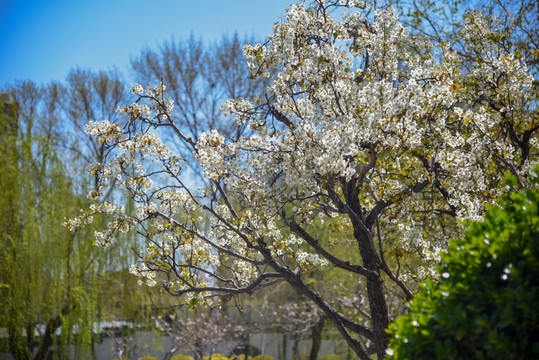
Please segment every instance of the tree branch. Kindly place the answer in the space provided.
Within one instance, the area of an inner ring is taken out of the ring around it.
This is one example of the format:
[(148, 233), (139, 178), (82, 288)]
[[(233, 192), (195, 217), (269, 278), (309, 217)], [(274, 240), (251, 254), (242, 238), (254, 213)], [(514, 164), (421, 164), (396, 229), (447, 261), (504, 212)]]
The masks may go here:
[(288, 222), (283, 214), (283, 219), (289, 227), (292, 232), (299, 236), (311, 246), (316, 250), (316, 252), (325, 258), (329, 261), (335, 266), (342, 269), (358, 274), (362, 275), (368, 278), (376, 279), (378, 275), (376, 272), (369, 270), (359, 265), (350, 264), (350, 262), (339, 259), (331, 254), (322, 247), (319, 242), (315, 239), (306, 231), (298, 224), (294, 222)]

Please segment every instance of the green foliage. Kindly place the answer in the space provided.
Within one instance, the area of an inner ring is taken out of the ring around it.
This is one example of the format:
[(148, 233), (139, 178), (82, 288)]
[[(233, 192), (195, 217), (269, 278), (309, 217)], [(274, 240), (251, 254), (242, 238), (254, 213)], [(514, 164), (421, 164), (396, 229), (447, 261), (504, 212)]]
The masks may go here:
[[(27, 358), (32, 350), (27, 345), (39, 340), (36, 358), (42, 358), (56, 339), (53, 335), (61, 327), (61, 342), (68, 343), (91, 344), (92, 319), (95, 315), (96, 286), (92, 286), (86, 281), (93, 268), (86, 267), (92, 246), (81, 240), (91, 232), (86, 230), (74, 234), (66, 231), (62, 224), (63, 220), (85, 204), (85, 199), (74, 194), (71, 181), (66, 176), (67, 170), (59, 159), (53, 139), (39, 127), (44, 125), (37, 122), (34, 115), (25, 117), (25, 110), (15, 107), (8, 112), (12, 115), (6, 118), (6, 109), (2, 109), (1, 129), (9, 129), (0, 136), (0, 151), (3, 155), (0, 167), (0, 241), (3, 250), (0, 254), (0, 274), (2, 311), (0, 315), (0, 326), (8, 330), (8, 350), (16, 358)], [(23, 84), (26, 95), (38, 95), (41, 90), (30, 84)], [(43, 325), (46, 331), (42, 333), (40, 339), (34, 339), (38, 325)], [(71, 331), (76, 325), (78, 333)], [(23, 338), (23, 328), (28, 335)], [(87, 347), (79, 348), (84, 352)]]
[[(14, 359), (27, 359), (32, 357), (32, 347), (37, 345), (38, 349), (35, 359), (43, 359), (54, 345), (53, 358), (65, 358), (66, 346), (75, 344), (76, 358), (90, 358), (94, 325), (97, 321), (120, 318), (132, 322), (137, 315), (146, 322), (149, 317), (144, 314), (145, 294), (136, 283), (136, 279), (125, 270), (134, 256), (130, 251), (135, 238), (126, 239), (130, 246), (119, 243), (106, 252), (93, 246), (91, 240), (96, 226), (104, 226), (96, 218), (92, 227), (71, 232), (62, 223), (90, 204), (80, 189), (87, 189), (89, 179), (85, 177), (76, 156), (65, 147), (73, 140), (65, 132), (60, 135), (57, 130), (65, 127), (57, 112), (61, 104), (59, 85), (40, 87), (29, 81), (8, 87), (9, 95), (0, 93), (0, 228), (0, 328), (5, 330), (6, 338), (0, 339), (0, 353), (11, 353)], [(126, 211), (135, 211), (127, 204)], [(83, 146), (81, 142), (77, 142), (77, 149)]]
[(171, 357), (170, 360), (194, 360), (194, 358), (192, 356), (180, 354), (178, 354)]
[(204, 356), (204, 360), (229, 360), (229, 358), (225, 356), (218, 353), (214, 354), (212, 354), (210, 358), (210, 356)]
[[(410, 302), (410, 314), (400, 317), (390, 328), (389, 333), (393, 336), (388, 353), (393, 353), (393, 359), (524, 359), (539, 358), (539, 310), (537, 306), (539, 299), (539, 191), (538, 184), (539, 170), (534, 175), (535, 188), (504, 196), (499, 201), (500, 207), (491, 207), (485, 215), (483, 222), (467, 224), (468, 230), (464, 240), (450, 242), (450, 249), (439, 268), (442, 279), (439, 284), (429, 281), (422, 287), (422, 291)], [(515, 181), (508, 179), (508, 185)]]
[(268, 355), (261, 354), (256, 356), (252, 359), (255, 360), (274, 360), (274, 357), (269, 355)]
[(344, 359), (340, 356), (336, 354), (328, 354), (321, 357), (321, 360), (342, 360)]
[(231, 359), (244, 360), (253, 360), (253, 357), (249, 355), (246, 358), (245, 354), (238, 354), (240, 355), (232, 356)]
[(137, 360), (158, 360), (157, 358), (150, 356), (147, 355), (147, 356), (142, 357)]

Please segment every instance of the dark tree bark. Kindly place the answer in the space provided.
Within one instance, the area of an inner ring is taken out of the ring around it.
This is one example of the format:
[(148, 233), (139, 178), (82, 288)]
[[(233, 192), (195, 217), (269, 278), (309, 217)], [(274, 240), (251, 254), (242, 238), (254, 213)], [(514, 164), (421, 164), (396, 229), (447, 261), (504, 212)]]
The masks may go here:
[(53, 336), (55, 332), (62, 324), (62, 318), (59, 314), (54, 318), (49, 320), (46, 326), (45, 332), (39, 344), (39, 348), (34, 360), (45, 360), (47, 355), (48, 351), (52, 345), (53, 341)]
[(321, 346), (322, 338), (322, 333), (324, 328), (325, 322), (325, 318), (323, 315), (311, 330), (312, 338), (312, 344), (310, 353), (309, 360), (317, 360), (319, 351)]
[(47, 358), (47, 354), (53, 343), (54, 338), (54, 334), (59, 327), (63, 325), (63, 317), (67, 315), (72, 308), (68, 305), (64, 305), (60, 313), (56, 317), (52, 318), (47, 322), (45, 332), (39, 343), (38, 351), (35, 356), (33, 360), (44, 360)]
[(8, 327), (9, 345), (10, 352), (14, 359), (15, 360), (29, 360), (32, 358), (32, 354), (25, 345), (21, 333), (21, 329), (16, 327), (12, 326)]
[(281, 360), (287, 360), (287, 352), (288, 338), (286, 333), (285, 333), (281, 336), (283, 337), (282, 344), (282, 352), (281, 356), (282, 356)]
[(378, 274), (373, 277), (367, 277), (367, 295), (369, 303), (371, 322), (371, 328), (374, 332), (374, 336), (373, 340), (378, 358), (383, 359), (385, 355), (385, 350), (388, 344), (388, 337), (385, 331), (389, 324), (389, 317), (383, 285), (380, 266), (381, 262), (375, 247), (372, 236), (372, 225), (360, 218), (361, 214), (361, 207), (357, 198), (350, 198), (350, 208), (356, 216), (350, 216), (354, 230), (354, 236), (357, 242), (364, 267)]

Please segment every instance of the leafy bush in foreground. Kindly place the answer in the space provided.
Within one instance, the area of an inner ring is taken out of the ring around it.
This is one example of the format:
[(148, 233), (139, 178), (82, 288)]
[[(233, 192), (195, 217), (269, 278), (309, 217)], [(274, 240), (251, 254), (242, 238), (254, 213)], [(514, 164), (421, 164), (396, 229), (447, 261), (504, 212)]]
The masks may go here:
[[(523, 359), (539, 358), (539, 268), (539, 188), (503, 196), (499, 201), (500, 207), (491, 207), (485, 215), (483, 222), (468, 224), (468, 230), (464, 240), (453, 241), (439, 269), (443, 280), (438, 285), (428, 280), (421, 292), (410, 302), (410, 314), (400, 317), (389, 329), (392, 339), (387, 353), (394, 359)], [(534, 182), (537, 187), (539, 171), (535, 171)], [(510, 179), (510, 185), (517, 181)]]

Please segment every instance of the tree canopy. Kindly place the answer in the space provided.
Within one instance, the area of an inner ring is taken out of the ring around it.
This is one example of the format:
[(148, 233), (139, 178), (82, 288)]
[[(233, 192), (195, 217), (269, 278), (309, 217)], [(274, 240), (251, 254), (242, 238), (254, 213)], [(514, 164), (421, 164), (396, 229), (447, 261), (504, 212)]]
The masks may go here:
[[(537, 164), (539, 118), (532, 76), (524, 59), (498, 37), (499, 29), (480, 13), (466, 13), (458, 35), (468, 52), (461, 54), (443, 42), (433, 42), (411, 35), (390, 6), (376, 7), (360, 1), (317, 1), (292, 5), (265, 44), (246, 45), (243, 50), (252, 79), (268, 79), (270, 84), (263, 92), (225, 102), (221, 109), (239, 125), (252, 131), (235, 135), (209, 128), (195, 138), (174, 113), (175, 103), (162, 82), (150, 87), (132, 86), (137, 101), (121, 109), (125, 122), (90, 121), (86, 129), (105, 149), (103, 161), (89, 167), (99, 183), (88, 194), (95, 202), (83, 214), (66, 222), (72, 231), (100, 216), (107, 218), (109, 223), (94, 235), (98, 246), (110, 246), (121, 232), (135, 232), (147, 240), (131, 270), (148, 286), (158, 286), (188, 305), (201, 302), (212, 307), (224, 299), (284, 281), (317, 305), (361, 359), (369, 359), (365, 346), (367, 342), (382, 359), (389, 340), (385, 330), (391, 320), (386, 301), (387, 284), (395, 284), (407, 300), (413, 296), (409, 288), (415, 281), (436, 275), (435, 267), (449, 240), (461, 231), (458, 220), (480, 220), (486, 206), (510, 189), (502, 185), (508, 173), (516, 179), (515, 188), (530, 188), (528, 174)], [(334, 303), (307, 280), (328, 264), (345, 274), (354, 273), (367, 300), (364, 312), (349, 317), (337, 311)], [(136, 203), (136, 214), (127, 214), (119, 203), (102, 197), (112, 185)], [(414, 270), (402, 272), (401, 264), (411, 257), (419, 261)], [(190, 173), (201, 165), (205, 181), (194, 183)], [(335, 239), (346, 239), (346, 253), (334, 247)], [(188, 156), (170, 146), (180, 143), (191, 152)], [(334, 238), (326, 239), (330, 228)]]

